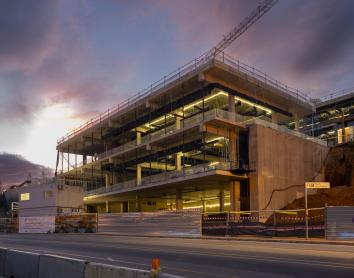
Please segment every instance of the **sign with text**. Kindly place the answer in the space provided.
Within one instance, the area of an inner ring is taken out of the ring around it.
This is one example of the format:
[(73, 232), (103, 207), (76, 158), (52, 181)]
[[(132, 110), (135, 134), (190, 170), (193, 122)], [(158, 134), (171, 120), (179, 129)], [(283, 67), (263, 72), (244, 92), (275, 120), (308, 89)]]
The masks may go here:
[(53, 233), (55, 230), (55, 216), (40, 216), (36, 217), (19, 217), (19, 233), (49, 233), (47, 232)]
[(330, 188), (330, 183), (328, 182), (306, 182), (305, 185), (306, 188), (309, 189), (313, 189), (326, 188)]

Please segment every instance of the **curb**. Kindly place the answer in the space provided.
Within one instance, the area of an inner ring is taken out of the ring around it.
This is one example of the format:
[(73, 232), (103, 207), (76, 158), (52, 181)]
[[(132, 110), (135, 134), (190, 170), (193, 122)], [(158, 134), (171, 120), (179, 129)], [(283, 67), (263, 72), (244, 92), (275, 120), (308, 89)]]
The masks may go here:
[(308, 239), (310, 240), (300, 239), (287, 239), (269, 238), (237, 237), (231, 237), (229, 236), (225, 237), (199, 236), (187, 236), (153, 235), (134, 235), (130, 234), (108, 233), (97, 233), (97, 235), (116, 236), (132, 237), (151, 238), (160, 238), (183, 239), (192, 239), (213, 240), (234, 241), (257, 242), (266, 242), (287, 243), (291, 243), (314, 244), (337, 245), (354, 246), (354, 241), (342, 241), (326, 240), (322, 239), (320, 240), (316, 240)]

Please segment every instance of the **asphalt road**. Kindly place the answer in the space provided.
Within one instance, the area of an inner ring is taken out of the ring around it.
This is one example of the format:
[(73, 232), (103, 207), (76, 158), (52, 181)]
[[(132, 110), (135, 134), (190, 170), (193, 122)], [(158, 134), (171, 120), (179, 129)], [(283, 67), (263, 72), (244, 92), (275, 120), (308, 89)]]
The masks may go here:
[(152, 257), (160, 257), (162, 268), (165, 273), (176, 274), (186, 277), (208, 278), (213, 277), (245, 277), (249, 278), (258, 277), (336, 277), (354, 277), (354, 246), (317, 244), (283, 243), (247, 241), (229, 241), (208, 239), (157, 238), (84, 234), (80, 235), (68, 234), (28, 235), (9, 234), (0, 234), (0, 246), (36, 252), (42, 252), (78, 258), (111, 264), (149, 270)]

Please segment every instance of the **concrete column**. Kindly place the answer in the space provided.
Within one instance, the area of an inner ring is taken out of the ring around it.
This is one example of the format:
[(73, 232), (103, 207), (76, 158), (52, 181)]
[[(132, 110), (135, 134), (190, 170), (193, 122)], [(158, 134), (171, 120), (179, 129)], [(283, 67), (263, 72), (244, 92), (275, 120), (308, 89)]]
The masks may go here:
[(233, 95), (229, 94), (228, 97), (228, 111), (234, 113), (235, 113), (235, 97)]
[(137, 212), (141, 211), (140, 202), (139, 197), (140, 196), (136, 195), (135, 202), (135, 211)]
[(233, 211), (240, 211), (240, 181), (232, 181), (230, 187), (230, 210)]
[(176, 168), (177, 171), (181, 171), (182, 169), (182, 162), (181, 164), (182, 158), (182, 153), (180, 152), (176, 154), (175, 164)]
[(343, 109), (342, 111), (342, 122), (341, 120), (342, 128), (342, 143), (348, 142), (347, 141), (345, 128), (346, 126), (344, 118), (345, 118)]
[[(233, 128), (229, 130), (229, 158), (231, 163), (231, 167), (236, 167), (238, 166), (237, 157), (237, 153), (236, 130), (237, 129)], [(234, 96), (230, 94), (228, 96), (228, 111), (234, 113), (235, 113), (235, 96)]]
[(176, 130), (177, 130), (181, 128), (181, 123), (182, 119), (180, 117), (176, 116), (175, 119), (175, 126)]
[(177, 190), (176, 195), (176, 210), (182, 210), (183, 208), (183, 203), (182, 194), (181, 190)]
[(141, 144), (141, 132), (137, 131), (136, 134), (136, 144), (139, 145)]
[(105, 185), (106, 189), (108, 189), (110, 185), (110, 175), (109, 174), (105, 174)]
[(86, 165), (87, 163), (87, 156), (85, 155), (83, 155), (83, 165)]
[(224, 190), (221, 190), (219, 196), (219, 211), (222, 212), (225, 210), (225, 194)]
[(230, 128), (229, 131), (229, 159), (231, 163), (231, 167), (233, 168), (237, 168), (238, 167), (237, 150), (237, 138), (236, 129), (234, 128)]
[(106, 213), (109, 213), (110, 212), (109, 207), (109, 202), (110, 201), (106, 200)]
[(335, 144), (338, 144), (339, 137), (338, 132), (338, 124), (335, 124), (334, 128), (335, 136)]
[(123, 206), (123, 202), (120, 202), (119, 205), (119, 212), (122, 213), (124, 212)]
[(276, 124), (280, 123), (278, 121), (278, 117), (277, 113), (273, 111), (271, 115), (272, 123)]
[(299, 118), (297, 113), (294, 113), (294, 120), (295, 126), (294, 130), (297, 131), (299, 131)]
[(142, 177), (141, 172), (141, 165), (139, 164), (137, 164), (136, 169), (136, 182), (137, 186), (141, 185), (141, 181)]
[(205, 213), (206, 213), (206, 200), (202, 199), (202, 212)]

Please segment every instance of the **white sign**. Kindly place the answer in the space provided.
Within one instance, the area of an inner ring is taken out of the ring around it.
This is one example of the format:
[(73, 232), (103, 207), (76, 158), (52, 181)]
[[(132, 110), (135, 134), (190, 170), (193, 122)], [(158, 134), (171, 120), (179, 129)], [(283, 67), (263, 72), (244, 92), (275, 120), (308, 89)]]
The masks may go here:
[(19, 233), (46, 233), (51, 232), (52, 234), (55, 230), (55, 216), (40, 216), (36, 217), (19, 217)]
[(328, 182), (306, 182), (305, 185), (307, 189), (311, 189), (326, 188), (330, 188), (330, 183)]

